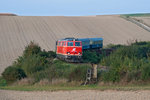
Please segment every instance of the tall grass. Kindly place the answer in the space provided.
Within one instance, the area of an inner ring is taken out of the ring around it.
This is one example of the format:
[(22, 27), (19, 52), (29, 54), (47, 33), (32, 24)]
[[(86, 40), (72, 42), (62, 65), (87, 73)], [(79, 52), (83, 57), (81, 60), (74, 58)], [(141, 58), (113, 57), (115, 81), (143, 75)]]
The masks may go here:
[(102, 80), (106, 82), (110, 81), (114, 82), (118, 82), (122, 80), (127, 82), (134, 81), (132, 80), (136, 81), (140, 80), (144, 81), (148, 81), (150, 78), (150, 69), (149, 71), (150, 66), (150, 62), (149, 58), (150, 52), (150, 42), (137, 42), (132, 44), (128, 46), (122, 46), (120, 47), (114, 52), (109, 56), (103, 58), (100, 63), (101, 64), (105, 66), (109, 66), (109, 71), (105, 72), (101, 75)]

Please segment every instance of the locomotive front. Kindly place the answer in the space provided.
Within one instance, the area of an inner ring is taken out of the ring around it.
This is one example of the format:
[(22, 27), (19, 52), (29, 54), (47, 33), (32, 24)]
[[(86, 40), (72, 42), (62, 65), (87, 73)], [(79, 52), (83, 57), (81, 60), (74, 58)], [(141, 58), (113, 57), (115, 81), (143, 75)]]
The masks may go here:
[(75, 39), (71, 38), (67, 38), (65, 39), (59, 40), (56, 42), (57, 48), (56, 46), (56, 51), (57, 57), (63, 60), (70, 62), (80, 62), (81, 61), (82, 53), (82, 42), (80, 41), (76, 41)]

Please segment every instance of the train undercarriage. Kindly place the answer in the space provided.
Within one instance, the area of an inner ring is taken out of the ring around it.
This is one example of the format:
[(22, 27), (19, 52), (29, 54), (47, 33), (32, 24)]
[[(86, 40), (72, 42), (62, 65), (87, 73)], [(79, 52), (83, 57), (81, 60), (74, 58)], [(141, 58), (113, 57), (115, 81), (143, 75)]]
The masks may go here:
[(82, 56), (80, 55), (65, 55), (57, 54), (57, 58), (58, 58), (67, 62), (71, 62), (78, 63), (82, 62)]

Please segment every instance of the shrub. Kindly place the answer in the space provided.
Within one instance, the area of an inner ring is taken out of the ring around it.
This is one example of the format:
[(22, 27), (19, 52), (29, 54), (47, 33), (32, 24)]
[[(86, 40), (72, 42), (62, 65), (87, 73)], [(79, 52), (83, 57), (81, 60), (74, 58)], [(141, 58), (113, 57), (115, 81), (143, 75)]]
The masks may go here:
[(84, 62), (92, 63), (96, 64), (99, 63), (101, 57), (100, 54), (99, 54), (95, 52), (89, 51), (85, 51), (84, 50), (83, 55), (82, 57)]
[(4, 78), (0, 77), (0, 86), (6, 86), (7, 84), (6, 80)]
[(52, 51), (45, 52), (47, 51), (43, 50), (43, 52), (40, 47), (36, 44), (33, 42), (31, 42), (25, 49), (23, 55), (24, 56), (19, 57), (16, 62), (14, 62), (13, 66), (19, 67), (19, 68), (23, 69), (28, 77), (29, 77), (34, 73), (44, 70), (46, 68), (51, 65), (52, 60), (49, 59), (52, 59), (56, 57), (56, 53)]
[[(148, 58), (150, 53), (150, 42), (137, 42), (132, 44), (128, 46), (121, 46), (116, 48), (118, 49), (108, 56), (103, 58), (100, 63), (105, 66), (109, 66), (109, 71), (107, 72), (103, 72), (103, 74), (101, 76), (104, 81), (112, 81), (114, 82), (119, 81), (123, 79), (128, 81), (128, 82), (133, 80), (136, 81), (141, 80), (139, 79), (146, 80), (150, 79), (150, 73), (149, 69), (150, 64), (148, 64), (149, 62)], [(112, 47), (114, 47), (113, 45)]]
[(24, 61), (19, 65), (21, 66), (17, 66), (21, 68), (25, 71), (25, 72), (27, 76), (29, 76), (34, 73), (45, 69), (48, 65), (48, 62), (45, 57), (42, 57), (38, 55), (33, 55), (26, 57), (26, 59), (24, 59)]
[(91, 68), (88, 66), (77, 66), (69, 75), (69, 81), (84, 81), (86, 78), (86, 73), (88, 68)]
[(45, 70), (40, 71), (32, 74), (30, 77), (34, 78), (35, 82), (39, 82), (40, 80), (45, 79), (51, 80), (52, 77), (54, 77), (54, 73), (56, 72), (49, 69), (45, 69)]
[(115, 82), (117, 81), (117, 83), (120, 79), (119, 70), (118, 70), (114, 68), (111, 69), (107, 72), (103, 72), (102, 75), (102, 80), (106, 82), (110, 81)]
[(139, 70), (131, 70), (131, 71), (127, 73), (127, 82), (133, 81), (137, 81), (140, 80), (141, 76), (141, 71)]
[(41, 48), (36, 44), (34, 42), (30, 42), (30, 43), (27, 47), (26, 46), (24, 51), (23, 54), (24, 58), (25, 57), (29, 56), (40, 53), (41, 52)]
[(2, 74), (3, 78), (6, 79), (7, 82), (10, 83), (15, 82), (13, 81), (19, 80), (26, 77), (26, 75), (22, 69), (17, 67), (10, 66), (6, 68)]
[(35, 82), (38, 82), (43, 79), (48, 79), (50, 81), (57, 79), (66, 79), (70, 81), (72, 81), (77, 80), (75, 81), (85, 80), (86, 70), (87, 72), (87, 70), (90, 66), (82, 64), (84, 65), (82, 65), (70, 64), (59, 60), (55, 60), (51, 65), (52, 66), (49, 66), (45, 69), (37, 72), (31, 75), (31, 78), (32, 76), (35, 80)]
[(50, 51), (48, 51), (48, 57), (51, 58), (55, 58), (56, 56), (56, 52)]
[(56, 53), (52, 51), (48, 51), (48, 52), (44, 50), (38, 54), (40, 55), (40, 56), (48, 58), (55, 58), (56, 57)]
[(121, 47), (125, 47), (123, 45), (119, 45), (109, 44), (104, 48), (113, 49), (117, 49)]
[(150, 63), (147, 63), (142, 66), (141, 75), (141, 79), (145, 81), (146, 80), (150, 80)]

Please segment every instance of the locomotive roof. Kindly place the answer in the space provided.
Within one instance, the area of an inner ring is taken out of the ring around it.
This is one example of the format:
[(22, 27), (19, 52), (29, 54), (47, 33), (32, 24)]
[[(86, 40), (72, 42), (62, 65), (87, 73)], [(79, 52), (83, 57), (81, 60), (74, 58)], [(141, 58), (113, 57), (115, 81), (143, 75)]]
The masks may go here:
[(60, 41), (75, 41), (77, 39), (73, 38), (65, 38), (63, 39), (58, 40)]

